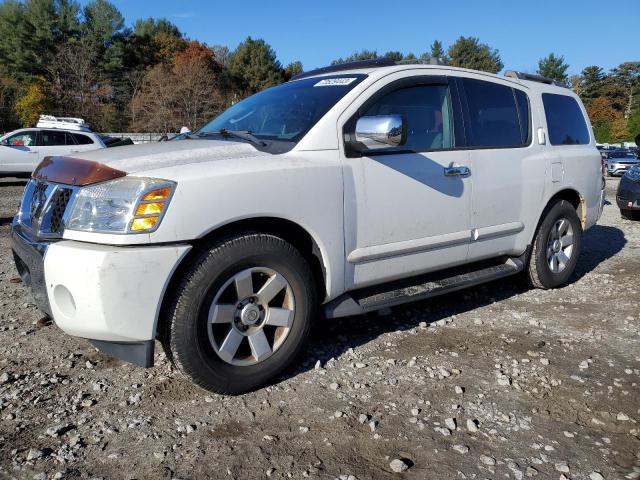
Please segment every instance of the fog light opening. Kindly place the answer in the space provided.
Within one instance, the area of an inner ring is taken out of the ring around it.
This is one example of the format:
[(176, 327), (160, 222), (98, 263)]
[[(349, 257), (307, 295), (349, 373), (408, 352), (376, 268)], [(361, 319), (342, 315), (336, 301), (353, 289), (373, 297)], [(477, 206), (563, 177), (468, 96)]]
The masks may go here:
[(54, 289), (53, 295), (56, 305), (62, 314), (68, 317), (74, 317), (76, 313), (76, 306), (75, 301), (72, 294), (65, 286), (61, 285), (57, 285)]

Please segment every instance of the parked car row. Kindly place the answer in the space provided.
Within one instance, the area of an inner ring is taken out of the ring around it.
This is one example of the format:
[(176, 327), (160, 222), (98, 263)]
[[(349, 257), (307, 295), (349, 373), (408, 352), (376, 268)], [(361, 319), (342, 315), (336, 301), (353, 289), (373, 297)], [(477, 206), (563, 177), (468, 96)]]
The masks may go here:
[(637, 150), (633, 149), (619, 148), (614, 149), (608, 148), (599, 148), (603, 164), (603, 170), (609, 177), (616, 176), (621, 176), (635, 165), (640, 165), (640, 161)]

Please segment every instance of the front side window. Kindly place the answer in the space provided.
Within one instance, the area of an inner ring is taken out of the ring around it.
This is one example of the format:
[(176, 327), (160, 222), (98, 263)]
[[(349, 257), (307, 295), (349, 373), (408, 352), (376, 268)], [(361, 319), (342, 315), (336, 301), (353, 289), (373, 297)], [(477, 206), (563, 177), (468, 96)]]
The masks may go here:
[(232, 106), (199, 130), (195, 135), (207, 138), (213, 134), (226, 131), (246, 132), (263, 141), (268, 148), (270, 142), (285, 143), (292, 147), (348, 92), (367, 76), (360, 74), (345, 74), (321, 77), (315, 77), (292, 81), (263, 91), (245, 99)]
[(68, 137), (68, 133), (61, 131), (53, 131), (55, 130), (47, 131), (46, 130), (41, 132), (43, 146), (63, 146), (67, 145), (67, 139), (73, 143), (72, 139)]
[(20, 132), (6, 139), (9, 146), (22, 147), (27, 147), (34, 146), (36, 142), (36, 132)]
[(470, 147), (487, 148), (514, 147), (528, 145), (529, 131), (529, 115), (528, 101), (524, 92), (517, 94), (515, 90), (510, 87), (484, 81), (466, 78), (462, 80), (467, 99), (469, 120), (468, 131), (468, 143)]
[(590, 137), (583, 113), (575, 99), (571, 96), (545, 93), (542, 96), (547, 124), (549, 140), (552, 145), (581, 145), (590, 143)]
[(401, 115), (407, 124), (407, 142), (400, 148), (418, 151), (448, 149), (453, 147), (453, 133), (451, 107), (449, 88), (445, 85), (417, 85), (396, 90), (386, 94), (369, 107), (364, 114), (365, 116), (388, 115)]

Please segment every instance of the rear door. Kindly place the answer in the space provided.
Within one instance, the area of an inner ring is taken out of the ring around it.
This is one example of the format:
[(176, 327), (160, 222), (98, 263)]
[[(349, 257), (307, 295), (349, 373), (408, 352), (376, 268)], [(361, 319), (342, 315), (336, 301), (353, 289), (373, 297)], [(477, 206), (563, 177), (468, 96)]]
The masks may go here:
[(537, 221), (531, 213), (536, 211), (544, 193), (546, 160), (543, 148), (533, 141), (533, 130), (530, 101), (526, 89), (514, 84), (484, 80), (481, 76), (477, 78), (459, 78), (459, 84), (462, 92), (465, 128), (473, 177), (472, 216), (472, 238), (469, 249), (469, 261), (504, 255), (515, 256), (523, 254), (528, 242), (527, 234)]
[(40, 158), (41, 160), (48, 156), (55, 156), (68, 155), (79, 151), (78, 147), (70, 132), (59, 130), (41, 130), (40, 135)]
[(39, 148), (37, 145), (37, 131), (33, 130), (23, 130), (12, 135), (6, 139), (7, 145), (0, 146), (0, 171), (6, 172), (25, 173), (29, 173), (33, 171), (39, 162)]

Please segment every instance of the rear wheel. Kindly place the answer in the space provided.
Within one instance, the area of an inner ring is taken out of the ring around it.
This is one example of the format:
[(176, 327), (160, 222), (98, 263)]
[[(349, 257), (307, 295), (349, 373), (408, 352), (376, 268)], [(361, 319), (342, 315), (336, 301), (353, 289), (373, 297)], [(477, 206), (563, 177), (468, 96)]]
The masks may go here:
[(268, 383), (290, 365), (301, 350), (309, 334), (316, 304), (316, 297), (312, 272), (302, 255), (290, 244), (278, 237), (258, 233), (237, 236), (217, 243), (196, 258), (177, 290), (168, 314), (168, 331), (164, 341), (165, 348), (176, 367), (199, 386), (211, 391), (224, 394), (239, 394), (258, 388)]
[(526, 274), (528, 282), (534, 287), (546, 289), (558, 287), (568, 281), (574, 271), (581, 248), (582, 227), (575, 209), (567, 200), (559, 200), (547, 207), (535, 236)]

